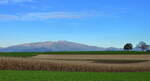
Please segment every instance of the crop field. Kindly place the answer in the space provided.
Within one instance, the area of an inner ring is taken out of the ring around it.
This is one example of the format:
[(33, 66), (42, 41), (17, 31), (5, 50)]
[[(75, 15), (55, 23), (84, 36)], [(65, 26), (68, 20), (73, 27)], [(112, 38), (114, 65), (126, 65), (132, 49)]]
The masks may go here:
[(149, 52), (60, 52), (34, 53), (36, 52), (28, 53), (21, 53), (17, 52), (19, 53), (0, 53), (0, 81), (150, 81), (150, 56)]
[(65, 55), (53, 54), (55, 55), (49, 54), (40, 54), (42, 55), (38, 55), (30, 57), (22, 58), (24, 57), (0, 57), (0, 69), (3, 70), (34, 70), (51, 71), (59, 71), (76, 72), (150, 72), (150, 55), (110, 55), (112, 54), (108, 55), (91, 55), (87, 54), (79, 55)]
[(106, 72), (108, 73), (103, 72), (101, 73), (85, 72), (59, 72), (43, 71), (0, 71), (0, 81), (150, 81), (150, 73), (148, 72), (135, 72), (119, 73), (112, 73)]
[(41, 53), (29, 52), (3, 52), (5, 53), (1, 52), (0, 53), (0, 57), (30, 57), (35, 56), (39, 54)]
[(131, 51), (71, 51), (69, 52), (0, 52), (0, 56), (11, 57), (30, 57), (35, 56), (41, 54), (52, 55), (50, 54), (63, 55), (67, 55), (65, 54), (70, 55), (85, 55), (83, 54), (88, 55), (86, 54), (91, 55), (91, 54), (94, 55), (100, 55), (98, 54), (103, 55), (105, 55), (110, 54), (108, 55), (112, 54), (110, 55), (117, 55), (115, 54), (120, 55), (121, 54), (122, 55), (123, 54), (128, 55), (132, 54), (130, 55), (142, 55), (140, 54), (144, 55), (142, 54), (147, 55), (148, 54), (149, 56), (150, 52), (145, 52)]

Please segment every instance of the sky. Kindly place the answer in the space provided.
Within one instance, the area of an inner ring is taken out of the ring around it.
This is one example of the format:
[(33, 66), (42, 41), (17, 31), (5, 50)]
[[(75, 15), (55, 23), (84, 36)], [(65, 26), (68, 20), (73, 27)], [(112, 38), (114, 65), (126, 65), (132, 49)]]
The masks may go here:
[(148, 36), (150, 33), (150, 4), (150, 0), (0, 0), (0, 47), (5, 47), (25, 43), (50, 41), (65, 40), (70, 41), (77, 42), (90, 45), (104, 47), (121, 47), (127, 43), (133, 43), (135, 46), (139, 41), (144, 41), (150, 44), (150, 37)]

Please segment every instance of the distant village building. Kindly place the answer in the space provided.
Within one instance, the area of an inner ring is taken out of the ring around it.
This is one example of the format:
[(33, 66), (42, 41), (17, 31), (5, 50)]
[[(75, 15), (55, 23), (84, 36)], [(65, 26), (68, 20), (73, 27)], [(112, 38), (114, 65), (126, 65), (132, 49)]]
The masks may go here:
[[(136, 47), (132, 50), (135, 51), (143, 51), (143, 50), (140, 48), (138, 47)], [(146, 49), (144, 51), (145, 51), (149, 51), (150, 53), (150, 45), (146, 45)]]
[(147, 51), (150, 51), (150, 45), (148, 45)]

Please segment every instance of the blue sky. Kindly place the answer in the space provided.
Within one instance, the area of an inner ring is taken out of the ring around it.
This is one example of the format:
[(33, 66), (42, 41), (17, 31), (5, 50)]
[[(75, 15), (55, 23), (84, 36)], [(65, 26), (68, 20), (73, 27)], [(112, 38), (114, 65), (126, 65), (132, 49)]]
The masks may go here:
[(148, 36), (150, 33), (150, 26), (149, 22), (150, 16), (150, 11), (149, 0), (0, 0), (0, 38), (1, 36), (0, 43), (0, 47), (5, 47), (18, 44), (34, 42), (45, 41), (67, 40), (86, 44), (99, 46), (104, 47), (122, 47), (126, 43), (130, 42), (135, 45), (140, 41), (144, 41), (150, 44), (150, 37)]

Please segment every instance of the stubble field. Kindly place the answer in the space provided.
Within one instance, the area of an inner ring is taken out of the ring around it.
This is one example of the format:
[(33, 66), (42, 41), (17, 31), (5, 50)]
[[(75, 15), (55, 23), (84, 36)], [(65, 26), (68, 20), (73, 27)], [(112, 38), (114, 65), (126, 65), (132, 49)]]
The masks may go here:
[(1, 57), (0, 60), (0, 69), (3, 70), (37, 70), (54, 71), (60, 71), (77, 72), (149, 72), (150, 70), (150, 55), (84, 55), (86, 54), (82, 55), (52, 55), (38, 54), (40, 55), (25, 58), (21, 57)]

